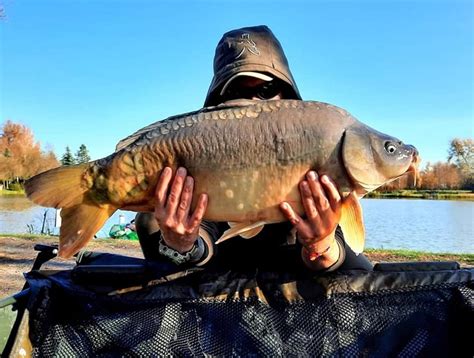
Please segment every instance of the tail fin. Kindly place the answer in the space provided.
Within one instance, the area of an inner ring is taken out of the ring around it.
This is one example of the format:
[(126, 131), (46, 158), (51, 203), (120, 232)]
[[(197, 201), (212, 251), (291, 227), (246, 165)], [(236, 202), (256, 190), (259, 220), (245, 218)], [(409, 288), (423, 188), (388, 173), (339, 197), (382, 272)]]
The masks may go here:
[(82, 165), (69, 166), (56, 168), (40, 174), (28, 180), (25, 184), (25, 190), (28, 198), (38, 205), (50, 207), (61, 208), (62, 225), (60, 231), (59, 256), (67, 258), (72, 256), (86, 244), (103, 225), (105, 222), (117, 209), (109, 204), (100, 204), (93, 201), (88, 197), (88, 189), (86, 173), (89, 164), (80, 164)]
[(67, 208), (61, 210), (62, 225), (60, 230), (59, 257), (68, 258), (72, 256), (89, 242), (100, 229), (108, 218), (118, 209), (109, 205), (99, 205), (95, 203), (89, 203), (87, 202)]
[(42, 206), (60, 208), (69, 207), (81, 203), (85, 192), (89, 189), (83, 182), (83, 175), (88, 166), (86, 163), (80, 165), (59, 167), (39, 174), (33, 177), (25, 182), (25, 189), (27, 197), (35, 203)]

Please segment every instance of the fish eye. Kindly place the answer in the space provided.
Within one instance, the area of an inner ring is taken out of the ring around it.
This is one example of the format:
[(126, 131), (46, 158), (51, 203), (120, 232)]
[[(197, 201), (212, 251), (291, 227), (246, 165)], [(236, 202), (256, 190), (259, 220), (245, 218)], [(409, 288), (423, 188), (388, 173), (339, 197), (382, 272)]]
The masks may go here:
[(385, 150), (390, 154), (394, 154), (396, 152), (397, 148), (393, 143), (389, 142), (388, 141), (385, 145)]

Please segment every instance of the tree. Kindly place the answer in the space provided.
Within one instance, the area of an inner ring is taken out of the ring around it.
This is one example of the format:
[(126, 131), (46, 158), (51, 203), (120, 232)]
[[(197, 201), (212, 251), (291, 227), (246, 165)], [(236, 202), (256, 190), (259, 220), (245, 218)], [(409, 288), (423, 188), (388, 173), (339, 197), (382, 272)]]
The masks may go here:
[(69, 147), (70, 146), (66, 146), (65, 152), (62, 157), (61, 160), (61, 164), (65, 166), (72, 165), (76, 164), (75, 163), (75, 160)]
[(78, 164), (82, 163), (86, 163), (90, 161), (91, 160), (87, 147), (83, 144), (81, 144), (78, 151), (76, 153), (76, 163)]
[(448, 162), (453, 161), (459, 169), (461, 173), (463, 182), (465, 187), (474, 187), (474, 142), (472, 138), (465, 139), (455, 138), (451, 140), (449, 149), (448, 150)]
[(420, 173), (421, 179), (421, 188), (426, 189), (456, 189), (462, 187), (462, 181), (460, 172), (459, 168), (452, 164), (440, 162), (436, 162), (438, 163), (432, 164), (428, 163), (425, 169)]
[(13, 180), (20, 181), (36, 174), (42, 171), (58, 166), (58, 162), (52, 151), (46, 152), (42, 152), (39, 142), (35, 141), (32, 131), (26, 126), (9, 121), (7, 121), (1, 126), (0, 137), (0, 178), (4, 183), (6, 187)]
[(448, 150), (448, 162), (453, 160), (458, 167), (462, 169), (466, 169), (472, 171), (474, 170), (474, 142), (472, 138), (465, 139), (455, 138), (451, 140), (449, 149)]

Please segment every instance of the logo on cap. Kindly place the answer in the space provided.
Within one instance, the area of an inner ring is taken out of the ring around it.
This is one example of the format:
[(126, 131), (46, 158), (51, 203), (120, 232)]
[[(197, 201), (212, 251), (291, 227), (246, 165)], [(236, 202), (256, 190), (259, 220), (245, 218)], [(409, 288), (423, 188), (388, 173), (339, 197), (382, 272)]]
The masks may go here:
[(250, 53), (251, 53), (258, 56), (260, 55), (260, 52), (256, 45), (256, 43), (250, 38), (250, 34), (246, 33), (241, 34), (241, 38), (236, 41), (236, 45), (242, 46), (242, 48), (240, 52), (235, 58), (236, 59), (240, 58), (247, 49)]

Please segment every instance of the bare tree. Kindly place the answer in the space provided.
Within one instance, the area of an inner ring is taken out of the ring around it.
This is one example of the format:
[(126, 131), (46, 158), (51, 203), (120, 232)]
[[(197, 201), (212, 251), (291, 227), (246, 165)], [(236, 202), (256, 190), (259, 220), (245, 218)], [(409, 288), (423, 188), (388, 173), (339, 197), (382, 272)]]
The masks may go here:
[(472, 188), (474, 187), (474, 142), (472, 138), (463, 139), (455, 138), (451, 140), (449, 149), (448, 150), (448, 162), (454, 162), (461, 172), (463, 182), (465, 187)]

